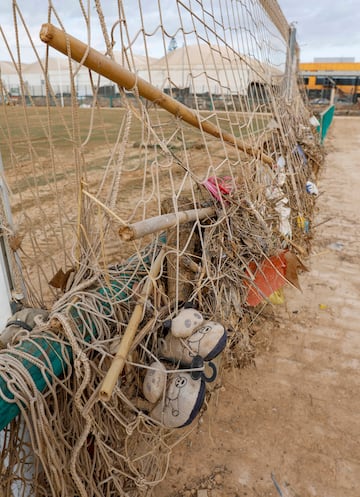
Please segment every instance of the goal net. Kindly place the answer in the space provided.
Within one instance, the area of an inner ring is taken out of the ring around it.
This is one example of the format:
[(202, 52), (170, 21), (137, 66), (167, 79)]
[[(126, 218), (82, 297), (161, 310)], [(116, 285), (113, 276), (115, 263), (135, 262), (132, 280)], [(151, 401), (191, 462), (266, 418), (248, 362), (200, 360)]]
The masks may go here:
[[(34, 13), (30, 2), (15, 0), (9, 3), (9, 18), (0, 23), (0, 146), (4, 197), (1, 206), (1, 243), (7, 258), (13, 308), (41, 309), (48, 312), (27, 328), (20, 326), (0, 352), (2, 469), (0, 491), (3, 495), (66, 496), (123, 496), (150, 495), (158, 482), (165, 479), (172, 448), (193, 430), (196, 415), (211, 401), (211, 388), (201, 389), (209, 378), (209, 363), (219, 378), (222, 367), (243, 365), (253, 361), (252, 325), (280, 294), (285, 282), (298, 286), (297, 271), (309, 249), (315, 183), (323, 155), (298, 79), (298, 50), (294, 27), (289, 25), (276, 0), (168, 0), (44, 2), (43, 11)], [(193, 348), (194, 337), (205, 329), (214, 334), (207, 349)], [(165, 383), (160, 393), (144, 391), (149, 377)], [(184, 400), (179, 393), (184, 380), (195, 385)], [(201, 323), (186, 324), (186, 315), (200, 315)], [(177, 377), (177, 397), (170, 397)], [(105, 389), (110, 369), (116, 372)], [(181, 425), (173, 418), (182, 415)]]

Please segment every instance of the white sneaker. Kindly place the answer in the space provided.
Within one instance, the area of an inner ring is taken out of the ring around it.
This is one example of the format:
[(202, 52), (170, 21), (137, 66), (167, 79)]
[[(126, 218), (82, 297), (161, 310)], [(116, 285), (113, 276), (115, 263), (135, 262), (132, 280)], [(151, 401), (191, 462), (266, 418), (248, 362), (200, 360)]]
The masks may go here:
[(169, 428), (174, 428), (183, 427), (191, 423), (199, 412), (203, 404), (205, 396), (205, 382), (201, 379), (194, 380), (189, 373), (185, 373), (179, 370), (171, 374), (164, 398), (160, 400), (150, 413), (150, 417), (160, 422), (165, 426)]
[(218, 355), (224, 348), (226, 344), (227, 336), (226, 330), (221, 324), (214, 321), (205, 321), (201, 327), (197, 329), (193, 334), (185, 339), (181, 339), (174, 337), (170, 332), (164, 339), (160, 341), (160, 346), (159, 355), (171, 360), (179, 361), (185, 365), (190, 365), (194, 357), (198, 355), (206, 361), (209, 361)]
[(165, 366), (161, 363), (157, 361), (155, 361), (148, 366), (152, 369), (147, 370), (143, 383), (143, 392), (144, 396), (149, 402), (153, 403), (157, 402), (162, 395), (165, 389), (166, 385), (166, 379), (167, 375)]
[(171, 321), (171, 325), (170, 329), (174, 337), (179, 338), (186, 338), (193, 334), (194, 331), (203, 324), (204, 320), (200, 312), (193, 308), (185, 308), (187, 307), (181, 309), (178, 315)]

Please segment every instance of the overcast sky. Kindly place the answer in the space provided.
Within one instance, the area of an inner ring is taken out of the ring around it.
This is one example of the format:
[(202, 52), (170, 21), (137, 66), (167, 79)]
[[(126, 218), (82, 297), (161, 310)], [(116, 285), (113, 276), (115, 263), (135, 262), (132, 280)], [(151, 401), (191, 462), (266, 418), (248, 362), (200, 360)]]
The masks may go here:
[[(314, 57), (353, 57), (360, 62), (360, 0), (279, 0), (280, 5), (288, 21), (294, 23), (297, 30), (297, 38), (301, 51), (301, 61), (312, 61)], [(41, 47), (38, 34), (41, 24), (47, 21), (47, 0), (18, 0), (36, 46)], [(84, 39), (85, 33), (79, 29), (83, 24), (77, 0), (53, 0), (53, 4), (58, 8), (61, 18), (65, 21), (66, 29), (73, 34)], [(0, 24), (5, 32), (8, 39), (13, 38), (12, 4), (11, 0), (0, 0)], [(102, 5), (110, 25), (117, 17), (117, 0), (102, 0)], [(157, 7), (158, 0), (143, 0), (145, 20), (151, 24), (152, 10)], [(173, 0), (160, 0), (164, 6), (163, 13), (168, 17), (175, 13)], [(95, 48), (98, 40), (100, 44), (101, 35), (94, 29), (92, 35), (92, 44)], [(134, 13), (137, 9), (137, 0), (124, 0), (124, 4), (131, 4)], [(23, 50), (28, 44), (25, 34), (21, 31), (20, 38)], [(0, 41), (0, 60), (8, 59), (4, 49)], [(88, 1), (83, 1), (86, 9)], [(33, 55), (29, 62), (34, 60)], [(204, 5), (208, 4), (205, 0)]]
[(301, 52), (301, 61), (305, 62), (312, 61), (314, 57), (355, 57), (356, 61), (360, 62), (360, 4), (359, 0), (279, 0), (279, 3), (289, 23), (294, 22), (297, 30), (297, 37)]

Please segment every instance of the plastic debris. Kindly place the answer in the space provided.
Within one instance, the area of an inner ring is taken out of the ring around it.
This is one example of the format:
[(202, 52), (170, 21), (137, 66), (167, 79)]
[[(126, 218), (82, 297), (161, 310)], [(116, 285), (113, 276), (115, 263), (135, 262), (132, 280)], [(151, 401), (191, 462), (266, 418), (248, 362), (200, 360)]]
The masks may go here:
[(264, 260), (259, 267), (254, 263), (250, 263), (249, 267), (252, 272), (255, 273), (255, 277), (251, 285), (249, 283), (249, 290), (246, 302), (248, 306), (255, 306), (271, 295), (280, 288), (285, 285), (287, 281), (285, 277), (286, 271), (286, 263), (285, 252)]
[(280, 289), (276, 291), (272, 294), (268, 298), (271, 303), (275, 305), (280, 305), (284, 304), (285, 300), (284, 290), (281, 288)]
[(276, 129), (280, 129), (280, 127), (276, 120), (272, 118), (267, 124), (266, 129), (272, 130)]
[(279, 187), (272, 185), (271, 185), (266, 188), (266, 198), (269, 200), (279, 200), (283, 198), (284, 197), (284, 193), (283, 192)]
[(304, 233), (308, 233), (310, 229), (310, 222), (305, 217), (301, 216), (297, 216), (297, 225)]
[(309, 181), (307, 181), (306, 184), (306, 189), (307, 193), (314, 195), (318, 195), (319, 192), (317, 187), (313, 182)]
[(344, 244), (341, 242), (337, 242), (339, 241), (335, 242), (334, 242), (328, 245), (328, 249), (329, 248), (336, 251), (342, 251), (344, 248)]
[(283, 169), (285, 167), (286, 163), (285, 159), (282, 155), (278, 158), (277, 163), (277, 167), (278, 165), (279, 169)]
[(223, 195), (228, 195), (235, 189), (235, 185), (232, 177), (228, 176), (220, 177), (213, 176), (205, 180), (202, 184), (216, 200), (221, 201)]
[(285, 184), (286, 178), (285, 168), (286, 164), (285, 158), (282, 155), (278, 158), (277, 163), (278, 170), (277, 179), (277, 184), (280, 188), (281, 187)]
[(309, 120), (310, 124), (315, 127), (321, 126), (320, 125), (320, 123), (318, 119), (314, 116), (312, 116)]
[(291, 226), (289, 220), (291, 212), (291, 209), (285, 204), (289, 203), (287, 198), (284, 198), (277, 202), (277, 203), (275, 207), (276, 212), (278, 212), (280, 219), (279, 231), (284, 235), (289, 238), (291, 238), (292, 232)]
[(294, 154), (298, 154), (300, 158), (304, 165), (308, 164), (307, 163), (307, 158), (305, 154), (303, 149), (300, 144), (299, 145), (298, 143), (293, 152)]

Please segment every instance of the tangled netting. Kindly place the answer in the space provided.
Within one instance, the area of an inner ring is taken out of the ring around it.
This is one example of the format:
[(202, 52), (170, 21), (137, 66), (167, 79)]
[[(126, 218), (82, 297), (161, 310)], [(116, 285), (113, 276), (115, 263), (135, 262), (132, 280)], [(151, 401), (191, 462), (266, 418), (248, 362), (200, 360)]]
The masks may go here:
[[(289, 26), (275, 0), (229, 1), (158, 1), (149, 14), (149, 2), (114, 1), (112, 8), (98, 1), (74, 3), (73, 17), (78, 19), (86, 45), (95, 47), (134, 76), (134, 86), (115, 84), (86, 68), (86, 54), (74, 63), (71, 44), (67, 38), (67, 56), (60, 57), (55, 51), (34, 39), (30, 13), (20, 1), (12, 1), (15, 40), (1, 27), (1, 42), (9, 60), (1, 63), (1, 145), (8, 196), (2, 202), (2, 243), (9, 262), (9, 273), (15, 305), (49, 310), (49, 317), (37, 322), (33, 330), (21, 326), (0, 352), (1, 496), (148, 496), (166, 475), (172, 448), (191, 432), (197, 421), (183, 428), (171, 428), (152, 415), (153, 405), (143, 394), (144, 377), (161, 358), (160, 350), (171, 319), (177, 316), (184, 303), (192, 303), (205, 319), (223, 325), (228, 337), (216, 368), (218, 378), (223, 367), (242, 366), (253, 360), (252, 325), (269, 301), (269, 295), (257, 286), (256, 274), (280, 254), (292, 254), (292, 283), (297, 287), (296, 272), (310, 247), (317, 175), (323, 159), (314, 119), (309, 113), (297, 81), (297, 50), (294, 28)], [(135, 334), (126, 353), (125, 365), (116, 381), (110, 400), (100, 398), (101, 387), (134, 314), (138, 315)], [(49, 0), (43, 19), (76, 36), (74, 25), (56, 2)], [(145, 98), (140, 89), (143, 79), (153, 86), (156, 99)], [(175, 362), (165, 367), (168, 379), (180, 367)], [(24, 50), (26, 39), (35, 62), (30, 63)], [(211, 401), (211, 389), (207, 390), (201, 410)], [(260, 302), (252, 304), (248, 296), (252, 288)], [(187, 370), (197, 373), (205, 366), (190, 364)], [(168, 96), (175, 112), (161, 107)], [(10, 91), (17, 84), (16, 98)]]

